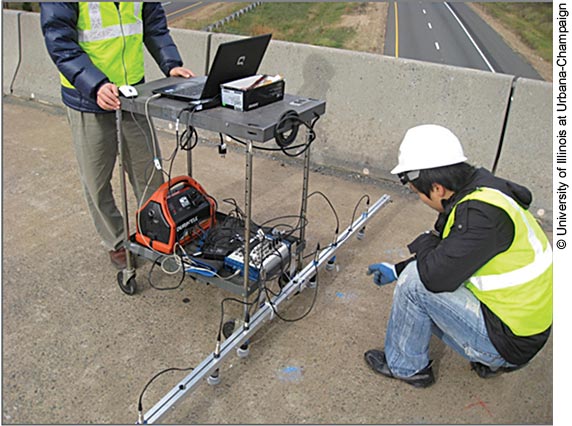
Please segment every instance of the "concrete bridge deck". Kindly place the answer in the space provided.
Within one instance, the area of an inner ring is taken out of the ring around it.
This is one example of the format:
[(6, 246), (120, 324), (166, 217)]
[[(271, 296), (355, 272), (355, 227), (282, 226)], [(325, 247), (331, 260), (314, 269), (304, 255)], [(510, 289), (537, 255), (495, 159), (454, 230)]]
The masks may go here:
[[(7, 96), (3, 100), (3, 272), (2, 293), (3, 363), (3, 424), (132, 424), (136, 421), (137, 397), (149, 379), (162, 368), (195, 366), (213, 349), (220, 313), (220, 302), (228, 293), (188, 280), (176, 291), (153, 290), (146, 279), (150, 264), (143, 264), (138, 271), (139, 294), (129, 297), (119, 291), (115, 274), (92, 226), (82, 195), (64, 110)], [(434, 213), (399, 185), (314, 169), (310, 178), (310, 189), (324, 191), (337, 208), (343, 228), (348, 225), (356, 202), (365, 193), (376, 199), (386, 192), (394, 201), (373, 218), (363, 241), (353, 240), (340, 250), (337, 271), (321, 271), (316, 306), (304, 320), (291, 324), (275, 319), (254, 337), (248, 359), (230, 358), (223, 366), (220, 386), (202, 385), (165, 420), (169, 423), (234, 424), (435, 424), (549, 424), (553, 422), (553, 340), (525, 369), (489, 380), (480, 379), (469, 369), (469, 363), (436, 340), (431, 344), (438, 383), (421, 391), (404, 384), (375, 375), (363, 361), (364, 350), (382, 346), (392, 298), (392, 287), (377, 288), (365, 274), (368, 264), (378, 261), (397, 261), (408, 255), (404, 246), (434, 223)], [(261, 221), (298, 210), (302, 174), (299, 165), (286, 163), (282, 155), (272, 158), (257, 156), (254, 162), (254, 219)], [(200, 144), (195, 155), (195, 176), (217, 200), (232, 196), (243, 204), (244, 158), (237, 148), (221, 159), (213, 145)], [(313, 197), (309, 209), (309, 246), (330, 239), (336, 223), (323, 200)], [(151, 386), (144, 399), (144, 411), (150, 407), (185, 374), (171, 372)], [(305, 312), (312, 299), (312, 290), (307, 290), (293, 299), (283, 315), (294, 318)], [(174, 136), (163, 133), (160, 138), (164, 153), (174, 148)], [(174, 285), (164, 276), (155, 275), (156, 286)], [(185, 172), (183, 155), (174, 164), (177, 175)], [(228, 305), (228, 315), (239, 315), (243, 308)], [(320, 124), (316, 128), (320, 144)]]

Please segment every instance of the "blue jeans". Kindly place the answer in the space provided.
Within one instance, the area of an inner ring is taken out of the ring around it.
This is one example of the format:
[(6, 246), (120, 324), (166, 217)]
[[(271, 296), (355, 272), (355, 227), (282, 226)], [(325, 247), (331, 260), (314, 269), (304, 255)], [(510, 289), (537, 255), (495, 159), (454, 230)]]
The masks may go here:
[(514, 366), (503, 359), (489, 339), (479, 301), (463, 284), (454, 292), (433, 293), (427, 290), (420, 279), (416, 262), (412, 262), (401, 272), (395, 288), (391, 313), (386, 334), (385, 345), (386, 360), (391, 371), (396, 377), (410, 377), (429, 365), (429, 343), (433, 333), (446, 344), (470, 361), (482, 363), (495, 370), (501, 367)]

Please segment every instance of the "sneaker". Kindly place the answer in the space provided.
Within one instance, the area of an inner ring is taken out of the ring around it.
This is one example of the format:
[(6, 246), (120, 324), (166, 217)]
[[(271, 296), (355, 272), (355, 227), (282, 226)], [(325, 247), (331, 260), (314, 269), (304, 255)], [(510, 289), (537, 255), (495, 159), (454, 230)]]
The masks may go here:
[(478, 362), (470, 362), (471, 370), (474, 370), (478, 376), (484, 379), (492, 378), (504, 373), (509, 373), (520, 369), (524, 367), (524, 365), (512, 367), (501, 367), (496, 370), (493, 370), (488, 366)]
[(403, 381), (417, 388), (425, 388), (430, 386), (435, 383), (434, 375), (432, 370), (431, 361), (428, 366), (411, 377), (398, 377), (393, 375), (389, 368), (383, 351), (375, 349), (367, 351), (364, 355), (366, 363), (377, 373), (385, 376)]
[(126, 251), (124, 247), (120, 247), (119, 249), (109, 251), (109, 254), (111, 262), (114, 266), (117, 269), (121, 270), (126, 268)]

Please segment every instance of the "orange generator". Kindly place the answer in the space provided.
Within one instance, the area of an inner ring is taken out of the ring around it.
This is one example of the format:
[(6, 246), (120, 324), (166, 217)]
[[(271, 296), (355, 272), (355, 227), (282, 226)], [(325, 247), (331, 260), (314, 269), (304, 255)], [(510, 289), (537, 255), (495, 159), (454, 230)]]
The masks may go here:
[(173, 254), (176, 243), (183, 245), (199, 237), (207, 230), (215, 225), (216, 203), (196, 180), (188, 176), (180, 176), (163, 183), (137, 212), (137, 228), (135, 236), (136, 241), (140, 244), (166, 254)]

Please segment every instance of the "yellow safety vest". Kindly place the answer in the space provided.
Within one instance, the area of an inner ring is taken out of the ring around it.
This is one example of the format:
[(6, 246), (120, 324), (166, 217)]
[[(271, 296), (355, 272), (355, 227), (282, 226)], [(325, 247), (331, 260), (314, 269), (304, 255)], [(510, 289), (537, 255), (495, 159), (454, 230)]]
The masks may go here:
[(506, 212), (514, 224), (515, 235), (512, 243), (506, 251), (499, 253), (477, 271), (465, 284), (470, 291), (508, 326), (516, 336), (529, 336), (545, 331), (552, 323), (553, 310), (552, 305), (553, 295), (552, 286), (553, 278), (552, 251), (548, 239), (531, 213), (521, 207), (510, 197), (495, 189), (482, 187), (461, 199), (453, 208), (449, 216), (443, 232), (443, 239), (447, 238), (454, 223), (456, 209), (459, 204), (471, 200), (477, 200), (500, 208)]
[[(120, 2), (119, 11), (113, 2), (79, 2), (78, 7), (78, 18), (77, 27), (79, 44), (88, 55), (95, 66), (107, 76), (109, 80), (117, 85), (134, 84), (142, 80), (144, 72), (142, 2)], [(74, 88), (72, 84), (60, 73), (61, 84), (65, 87)]]

